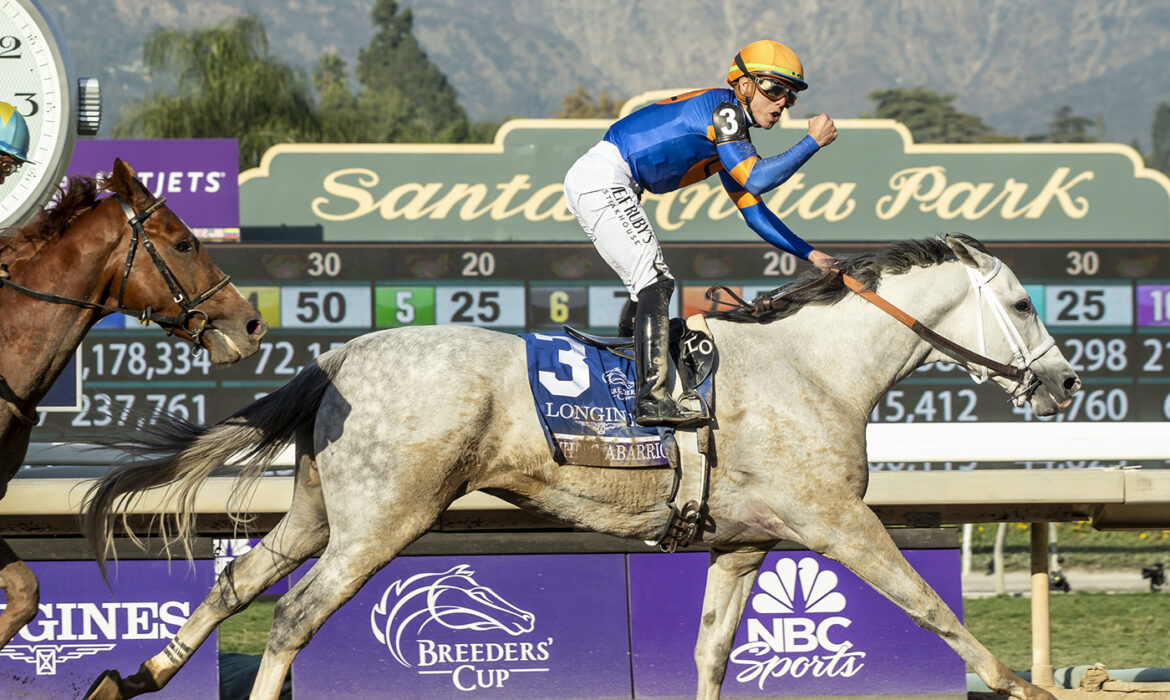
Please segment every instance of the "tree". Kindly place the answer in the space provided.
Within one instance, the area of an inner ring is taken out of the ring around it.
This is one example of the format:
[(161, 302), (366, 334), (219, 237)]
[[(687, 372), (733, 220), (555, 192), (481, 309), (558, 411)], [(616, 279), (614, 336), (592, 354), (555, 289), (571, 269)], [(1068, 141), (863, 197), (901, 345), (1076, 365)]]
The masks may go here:
[(319, 98), (318, 116), (321, 126), (322, 140), (326, 142), (383, 142), (400, 140), (400, 129), (411, 122), (414, 112), (403, 97), (390, 89), (375, 95), (366, 90), (356, 95), (349, 88), (349, 75), (345, 61), (332, 52), (322, 56), (313, 72), (313, 83)]
[(365, 92), (371, 93), (371, 97), (384, 97), (391, 101), (403, 100), (413, 109), (412, 126), (422, 131), (407, 140), (431, 140), (445, 129), (458, 128), (458, 123), (467, 121), (466, 115), (458, 100), (458, 95), (443, 73), (427, 56), (412, 33), (413, 15), (409, 7), (400, 11), (397, 0), (378, 0), (370, 14), (376, 31), (367, 48), (359, 51), (356, 75)]
[(145, 40), (143, 58), (151, 77), (165, 88), (126, 106), (112, 131), (115, 137), (178, 138), (234, 137), (239, 140), (240, 168), (255, 166), (267, 149), (276, 143), (319, 140), (320, 131), (309, 82), (303, 74), (269, 56), (265, 29), (256, 15), (233, 18), (215, 27), (186, 31), (163, 28), (155, 29)]
[(1045, 133), (1026, 136), (1025, 142), (1074, 143), (1096, 142), (1097, 138), (1088, 133), (1089, 127), (1097, 123), (1093, 119), (1073, 114), (1072, 106), (1064, 105), (1057, 109)]
[(574, 93), (565, 96), (562, 101), (561, 109), (553, 114), (553, 118), (610, 118), (617, 117), (620, 112), (621, 105), (610, 97), (609, 93), (605, 91), (601, 92), (595, 104), (591, 95), (580, 84)]
[(366, 48), (360, 50), (356, 74), (359, 89), (356, 94), (350, 90), (347, 66), (335, 53), (322, 56), (314, 70), (313, 81), (320, 98), (320, 117), (324, 140), (339, 142), (455, 142), (490, 141), (499, 125), (494, 123), (475, 124), (469, 121), (445, 75), (427, 56), (411, 33), (413, 18), (409, 8), (400, 11), (396, 0), (378, 0), (370, 14), (375, 32)]
[(953, 105), (956, 95), (938, 93), (922, 86), (913, 89), (897, 88), (874, 91), (867, 98), (876, 103), (875, 117), (893, 119), (905, 124), (912, 134), (916, 143), (969, 143), (1014, 141), (1018, 139), (997, 134), (977, 116), (957, 111)]
[(1156, 107), (1152, 125), (1152, 151), (1148, 165), (1170, 175), (1170, 104), (1163, 102)]

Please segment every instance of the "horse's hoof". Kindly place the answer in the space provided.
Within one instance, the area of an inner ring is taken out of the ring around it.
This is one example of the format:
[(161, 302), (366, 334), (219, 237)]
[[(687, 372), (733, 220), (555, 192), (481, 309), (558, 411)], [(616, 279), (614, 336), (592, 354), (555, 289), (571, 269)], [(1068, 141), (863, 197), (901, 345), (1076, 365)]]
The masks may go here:
[(120, 688), (122, 680), (120, 674), (115, 670), (105, 670), (91, 685), (84, 696), (85, 700), (123, 700)]

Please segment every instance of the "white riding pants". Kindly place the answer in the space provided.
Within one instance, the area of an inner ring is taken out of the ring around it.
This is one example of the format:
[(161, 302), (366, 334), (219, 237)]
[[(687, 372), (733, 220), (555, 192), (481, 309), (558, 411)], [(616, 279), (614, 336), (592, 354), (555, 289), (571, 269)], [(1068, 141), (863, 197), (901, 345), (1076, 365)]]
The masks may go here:
[(576, 161), (567, 173), (564, 183), (566, 204), (603, 258), (619, 276), (629, 292), (631, 299), (636, 301), (638, 291), (662, 278), (673, 279), (664, 261), (661, 245), (640, 202), (641, 186), (634, 180), (627, 164), (614, 144), (602, 140)]

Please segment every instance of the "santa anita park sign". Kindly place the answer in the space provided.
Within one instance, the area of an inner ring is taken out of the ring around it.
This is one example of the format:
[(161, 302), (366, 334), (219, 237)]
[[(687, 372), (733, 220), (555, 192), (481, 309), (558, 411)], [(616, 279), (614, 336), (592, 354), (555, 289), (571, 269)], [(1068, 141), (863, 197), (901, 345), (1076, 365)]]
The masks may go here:
[[(812, 159), (785, 184), (763, 197), (770, 207), (801, 236), (820, 245), (837, 241), (887, 241), (961, 230), (985, 241), (1164, 241), (1170, 238), (1170, 178), (1145, 166), (1136, 150), (1119, 144), (916, 144), (902, 123), (878, 119), (838, 120), (839, 139)], [(325, 242), (455, 242), (459, 241), (584, 242), (584, 235), (564, 204), (561, 182), (571, 163), (603, 137), (610, 120), (513, 120), (501, 126), (492, 144), (289, 144), (269, 149), (260, 165), (240, 176), (241, 227), (313, 227)], [(743, 223), (716, 176), (673, 193), (644, 196), (643, 203), (661, 239), (666, 242), (759, 241)], [(752, 140), (763, 157), (782, 152), (806, 134), (805, 119), (786, 119), (772, 131), (753, 130)], [(629, 101), (624, 112), (676, 92), (648, 94)]]

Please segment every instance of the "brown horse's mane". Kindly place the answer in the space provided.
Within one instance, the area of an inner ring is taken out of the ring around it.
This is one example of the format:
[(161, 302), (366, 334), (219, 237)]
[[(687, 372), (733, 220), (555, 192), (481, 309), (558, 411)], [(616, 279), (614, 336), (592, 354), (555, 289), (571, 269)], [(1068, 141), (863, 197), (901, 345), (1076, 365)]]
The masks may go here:
[[(925, 267), (957, 259), (944, 240), (940, 237), (915, 241), (898, 241), (881, 251), (838, 257), (840, 270), (873, 290), (878, 290), (883, 274), (902, 274), (915, 267)], [(821, 271), (814, 269), (799, 276), (792, 282), (771, 291), (766, 295), (772, 297), (791, 289), (785, 299), (786, 303), (757, 316), (747, 309), (738, 308), (729, 310), (705, 312), (706, 317), (746, 323), (768, 323), (785, 318), (812, 304), (832, 305), (847, 296), (850, 292), (839, 279), (830, 284), (800, 288), (821, 277)], [(988, 252), (982, 243), (964, 234), (955, 233), (950, 235), (984, 252)]]
[(58, 190), (51, 204), (36, 214), (33, 219), (22, 227), (4, 230), (0, 235), (0, 253), (7, 252), (25, 244), (42, 242), (57, 236), (71, 225), (76, 219), (90, 211), (99, 203), (98, 195), (107, 191), (94, 177), (74, 175), (69, 177), (66, 185)]

